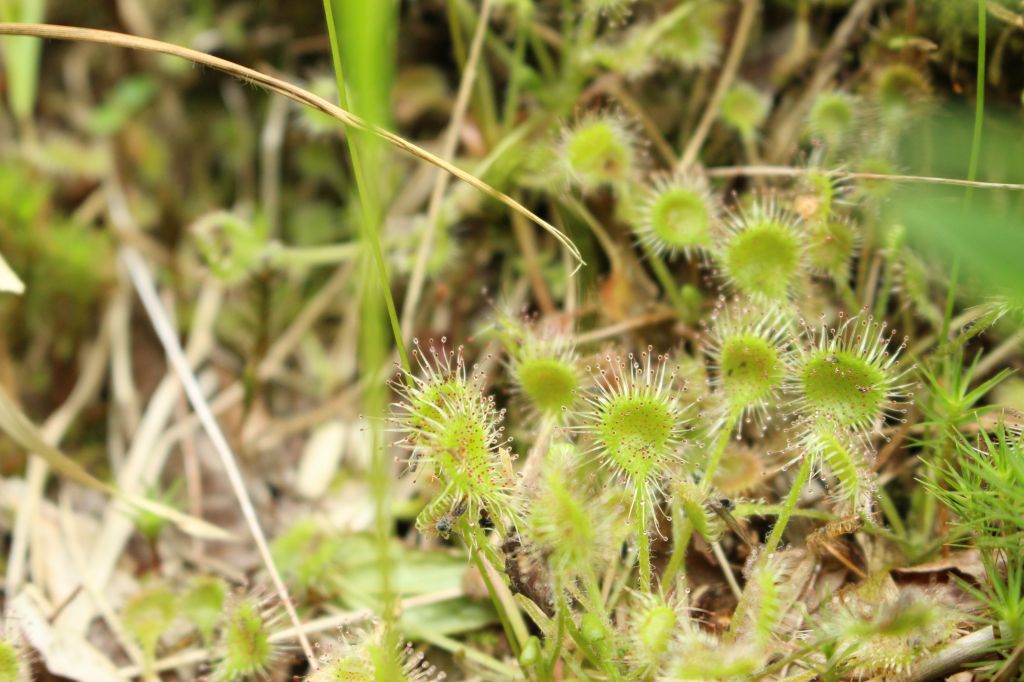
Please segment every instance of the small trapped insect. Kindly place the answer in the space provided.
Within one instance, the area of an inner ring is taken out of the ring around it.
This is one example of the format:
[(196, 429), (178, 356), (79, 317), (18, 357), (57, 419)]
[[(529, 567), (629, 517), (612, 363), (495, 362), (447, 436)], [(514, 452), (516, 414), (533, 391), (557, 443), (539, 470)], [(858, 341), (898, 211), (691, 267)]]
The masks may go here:
[(715, 514), (747, 545), (753, 549), (756, 545), (748, 536), (747, 530), (742, 526), (731, 512), (736, 507), (731, 499), (725, 498), (717, 500), (709, 500), (708, 505)]
[(466, 512), (467, 506), (465, 502), (461, 502), (449, 512), (440, 517), (435, 524), (435, 529), (442, 538), (449, 539), (451, 532), (455, 524), (462, 515)]

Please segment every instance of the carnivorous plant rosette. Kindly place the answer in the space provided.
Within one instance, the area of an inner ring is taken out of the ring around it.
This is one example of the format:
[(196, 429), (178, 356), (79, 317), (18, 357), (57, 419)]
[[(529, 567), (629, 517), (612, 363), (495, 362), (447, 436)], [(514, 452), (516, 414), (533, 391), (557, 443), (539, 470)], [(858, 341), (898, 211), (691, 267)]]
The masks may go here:
[(483, 508), (489, 510), (496, 523), (513, 509), (511, 493), (513, 479), (510, 460), (501, 424), (505, 412), (495, 406), (493, 397), (485, 394), (483, 388), (485, 377), (481, 371), (467, 369), (461, 348), (448, 350), (442, 337), (440, 350), (431, 343), (425, 353), (418, 347), (413, 351), (422, 376), (402, 371), (391, 383), (402, 400), (393, 404), (393, 422), (397, 431), (405, 435), (396, 444), (412, 451), (411, 466), (423, 470), (440, 485), (441, 489), (419, 519), (420, 527), (434, 528), (443, 507), (449, 514), (458, 511), (472, 522)]
[(632, 510), (640, 547), (641, 582), (649, 585), (650, 577), (648, 525), (663, 485), (675, 466), (682, 462), (682, 449), (688, 424), (680, 397), (685, 388), (676, 385), (676, 376), (665, 356), (655, 356), (652, 347), (639, 354), (639, 358), (631, 353), (625, 357), (608, 355), (604, 359), (605, 366), (593, 370), (595, 387), (585, 398), (589, 408), (582, 414), (583, 423), (578, 428), (590, 439), (590, 449), (603, 467), (611, 471), (614, 479), (626, 485), (633, 494)]

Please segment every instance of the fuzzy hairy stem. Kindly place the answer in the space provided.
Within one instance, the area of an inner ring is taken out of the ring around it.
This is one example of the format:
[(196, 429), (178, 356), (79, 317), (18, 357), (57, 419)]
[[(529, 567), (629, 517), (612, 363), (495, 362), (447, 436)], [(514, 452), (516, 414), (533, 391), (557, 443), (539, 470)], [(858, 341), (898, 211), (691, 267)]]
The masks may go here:
[(662, 258), (650, 244), (644, 242), (643, 246), (651, 268), (665, 292), (666, 297), (670, 300), (681, 316), (686, 314), (687, 305), (681, 294), (680, 288)]
[(487, 544), (486, 535), (478, 525), (471, 526), (466, 520), (461, 519), (463, 537), (470, 551), (470, 557), (479, 572), (494, 606), (513, 652), (517, 657), (521, 652), (523, 643), (528, 635), (524, 624), (521, 619), (516, 619), (512, 617), (505, 601), (501, 598), (494, 580), (496, 573), (485, 555), (485, 548)]
[(797, 504), (803, 489), (810, 477), (812, 462), (810, 457), (805, 456), (798, 471), (775, 524), (761, 554), (760, 562), (764, 562), (778, 547), (782, 539), (783, 534)]
[(716, 472), (733, 431), (738, 423), (740, 414), (739, 410), (732, 410), (723, 424), (721, 432), (706, 465), (701, 484), (703, 491), (709, 491), (712, 484), (712, 480)]
[(919, 664), (911, 674), (906, 678), (908, 682), (926, 682), (930, 680), (942, 679), (948, 675), (961, 669), (965, 663), (976, 660), (992, 651), (992, 647), (996, 638), (993, 626), (989, 626), (956, 640)]
[(639, 581), (641, 589), (645, 592), (650, 592), (652, 584), (652, 573), (650, 551), (650, 539), (647, 533), (647, 516), (646, 512), (647, 506), (646, 491), (641, 489), (638, 493), (639, 500), (633, 505), (634, 521), (636, 525), (638, 548)]
[(661, 577), (660, 583), (663, 591), (673, 582), (683, 565), (688, 547), (693, 531), (693, 526), (686, 517), (681, 505), (673, 502), (672, 512), (673, 524), (673, 549), (667, 565)]

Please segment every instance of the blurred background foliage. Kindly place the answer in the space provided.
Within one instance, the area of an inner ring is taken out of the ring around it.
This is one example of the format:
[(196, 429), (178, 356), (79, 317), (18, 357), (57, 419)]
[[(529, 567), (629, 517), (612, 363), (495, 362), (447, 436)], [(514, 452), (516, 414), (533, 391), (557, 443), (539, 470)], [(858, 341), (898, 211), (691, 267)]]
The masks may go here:
[[(221, 415), (268, 521), (280, 567), (310, 608), (372, 608), (391, 622), (395, 600), (464, 588), (466, 557), (445, 543), (417, 544), (411, 524), (427, 502), (413, 484), (397, 477), (384, 420), (397, 335), (490, 343), (504, 333), (502, 318), (525, 309), (560, 319), (583, 334), (654, 317), (643, 342), (688, 343), (719, 292), (706, 272), (686, 259), (653, 257), (634, 235), (636, 187), (579, 191), (566, 176), (564, 141), (589, 116), (611, 115), (638, 145), (620, 159), (645, 180), (672, 167), (694, 134), (735, 34), (742, 3), (705, 0), (588, 0), (335, 0), (296, 2), (0, 0), (0, 20), (107, 28), (193, 47), (288, 79), (432, 150), (441, 150), (481, 11), (491, 14), (454, 162), (535, 210), (572, 238), (589, 265), (579, 271), (553, 241), (492, 200), (454, 181), (440, 202), (420, 303), (397, 332), (437, 171), (327, 117), (178, 59), (90, 44), (0, 38), (5, 106), (0, 116), (0, 253), (27, 288), (22, 296), (0, 295), (0, 379), (39, 422), (65, 401), (79, 377), (81, 359), (110, 325), (131, 370), (131, 391), (112, 380), (76, 422), (68, 439), (75, 457), (107, 479), (116, 475), (146, 402), (166, 371), (160, 347), (136, 305), (116, 252), (127, 244), (149, 260), (185, 337), (191, 333), (202, 292), (213, 285), (225, 298), (212, 324), (211, 383), (242, 380), (245, 399)], [(985, 104), (975, 180), (1024, 185), (1024, 3), (989, 1), (984, 78), (977, 82), (978, 3), (973, 0), (767, 0), (760, 5), (745, 54), (698, 156), (704, 169), (774, 164), (800, 168), (966, 179), (971, 162), (975, 96), (980, 86)], [(1019, 340), (994, 365), (1017, 368), (1024, 287), (1024, 191), (879, 180), (837, 182), (836, 201), (862, 229), (857, 255), (836, 278), (841, 299), (892, 319), (924, 346), (937, 337), (946, 352), (926, 368), (925, 434), (917, 444), (937, 460), (930, 504), (906, 474), (892, 475), (884, 505), (907, 557), (936, 560), (943, 544), (934, 500), (992, 477), (994, 511), (959, 508), (966, 534), (1019, 499), (1010, 458), (962, 472), (948, 463), (974, 449), (944, 442), (934, 434), (964, 427), (991, 406), (1024, 410), (1021, 381), (1003, 374), (977, 394), (962, 368), (1008, 339)], [(497, 659), (508, 652), (495, 636), (498, 615), (473, 584), (455, 599), (405, 611), (402, 632), (452, 652), (454, 634)], [(813, 172), (778, 180), (737, 174), (710, 175), (714, 193), (742, 207), (754, 192), (779, 185), (789, 198), (818, 194)], [(868, 13), (835, 60), (835, 75), (813, 93), (811, 76), (841, 24), (859, 6)], [(161, 525), (150, 518), (132, 551), (132, 572), (160, 574)], [(317, 316), (270, 379), (261, 367), (278, 341), (316, 305)], [(983, 320), (993, 332), (946, 344), (951, 312)], [(24, 474), (26, 455), (4, 438), (0, 443), (0, 475)], [(303, 479), (311, 432), (322, 433), (326, 463)], [(177, 464), (151, 492), (157, 498), (185, 474)], [(238, 521), (225, 502), (211, 503), (227, 526)], [(808, 317), (826, 296), (807, 296)], [(116, 304), (134, 313), (110, 323)], [(1004, 439), (993, 450), (1018, 453)], [(328, 522), (311, 526), (312, 509)]]

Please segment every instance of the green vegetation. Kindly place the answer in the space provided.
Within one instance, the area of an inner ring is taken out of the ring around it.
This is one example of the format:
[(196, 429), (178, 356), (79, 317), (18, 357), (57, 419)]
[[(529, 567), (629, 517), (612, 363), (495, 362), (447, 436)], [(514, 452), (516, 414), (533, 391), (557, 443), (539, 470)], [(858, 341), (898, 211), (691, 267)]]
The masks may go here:
[(389, 681), (931, 680), (1024, 680), (1024, 380), (1014, 375), (1024, 360), (1024, 98), (1024, 5), (1018, 0), (324, 0), (323, 4), (126, 0), (104, 7), (58, 0), (0, 1), (0, 268), (0, 682), (58, 679)]

